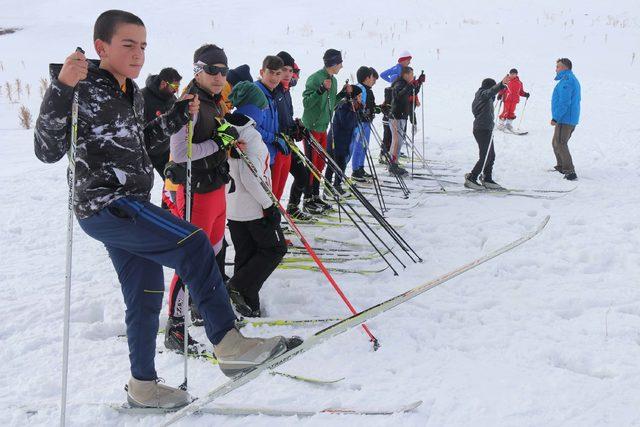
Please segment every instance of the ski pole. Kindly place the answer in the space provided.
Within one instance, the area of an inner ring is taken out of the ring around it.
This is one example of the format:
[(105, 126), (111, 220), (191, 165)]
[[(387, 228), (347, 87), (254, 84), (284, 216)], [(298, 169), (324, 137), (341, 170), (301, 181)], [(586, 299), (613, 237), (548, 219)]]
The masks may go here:
[[(192, 187), (191, 189), (192, 177), (192, 152), (193, 130), (194, 125), (193, 120), (193, 116), (191, 116), (187, 124), (187, 163), (186, 172), (185, 195), (185, 220), (190, 223), (191, 221)], [(189, 335), (190, 311), (189, 292), (188, 285), (184, 282), (184, 296), (183, 311), (184, 321), (183, 325), (184, 329), (183, 333), (184, 371), (184, 380), (179, 388), (186, 391), (188, 388), (188, 353)]]
[[(439, 186), (442, 192), (446, 192), (445, 188), (441, 182), (436, 176), (426, 160), (418, 153), (416, 153), (419, 158), (423, 160), (423, 164), (427, 169), (433, 180), (435, 180)], [(408, 138), (404, 132), (400, 129), (398, 130), (403, 133), (400, 135), (402, 139), (408, 140)], [(413, 148), (413, 142), (411, 146), (412, 148), (412, 156), (414, 151)]]
[[(394, 273), (394, 275), (398, 275), (397, 272), (378, 247), (374, 244), (372, 240), (365, 232), (362, 228), (342, 205), (338, 193), (331, 183), (324, 181), (325, 188), (335, 195), (336, 202), (341, 206), (347, 216), (374, 249), (391, 269)], [(313, 164), (299, 149), (294, 143), (290, 143), (290, 146), (293, 152), (300, 158), (303, 163), (316, 178), (320, 176), (318, 169)], [(390, 252), (397, 258), (393, 252), (380, 237), (362, 217), (352, 205), (345, 199), (344, 203), (351, 209), (353, 214), (359, 218), (362, 222), (383, 245)]]
[(406, 133), (403, 129), (398, 128), (399, 137), (408, 145), (409, 145), (413, 153), (415, 152), (416, 156), (421, 160), (433, 179), (437, 182), (442, 192), (446, 192), (446, 190), (439, 179), (434, 175), (433, 171), (424, 157), (419, 153), (415, 149), (415, 145), (412, 140), (410, 140)]
[[(388, 210), (381, 185), (380, 184), (376, 168), (371, 155), (369, 148), (365, 143), (364, 136), (364, 127), (361, 122), (358, 122), (358, 126), (360, 127), (362, 136), (363, 144), (363, 148), (369, 169), (371, 173), (372, 183), (373, 183), (375, 192), (380, 206), (380, 210), (383, 216)], [(372, 123), (369, 123), (369, 129), (372, 125)]]
[[(71, 125), (70, 146), (68, 152), (69, 167), (68, 180), (69, 186), (68, 207), (67, 230), (67, 243), (65, 259), (65, 285), (64, 304), (63, 327), (62, 384), (61, 399), (60, 426), (66, 425), (66, 406), (68, 377), (70, 329), (70, 308), (71, 286), (72, 264), (74, 213), (76, 160), (78, 113), (79, 95), (78, 82), (74, 88), (71, 112)], [(75, 51), (84, 54), (83, 48), (77, 47)]]
[[(413, 262), (417, 262), (409, 252), (410, 250), (417, 258), (419, 262), (423, 261), (418, 254), (412, 249), (395, 229), (375, 208), (358, 189), (358, 188), (352, 185), (345, 177), (345, 181), (349, 186), (351, 192), (374, 217), (375, 219), (400, 246)], [(324, 156), (326, 162), (334, 168), (336, 173), (341, 174), (344, 178), (344, 174), (340, 169), (333, 159), (327, 155), (326, 151), (311, 135), (310, 139), (312, 146), (317, 150), (318, 154)], [(396, 258), (405, 268), (405, 265), (396, 257)]]
[[(391, 176), (396, 180), (398, 187), (403, 193), (403, 198), (408, 198), (410, 194), (410, 191), (403, 178), (398, 174), (392, 174)], [(382, 147), (382, 142), (377, 130), (374, 126), (371, 126), (372, 134), (374, 138), (380, 147)], [(389, 154), (383, 151), (382, 154), (386, 161), (389, 162), (390, 158)]]
[[(340, 196), (331, 183), (324, 181), (325, 189), (337, 196), (335, 198), (337, 202), (354, 225), (392, 270), (396, 276), (398, 274), (394, 267), (390, 263), (385, 256), (373, 242), (372, 240), (357, 222), (349, 213), (349, 211), (343, 206), (346, 205), (352, 212), (377, 239), (387, 250), (387, 253), (391, 253), (394, 258), (404, 267), (405, 266), (391, 249), (379, 235), (375, 231), (367, 221), (365, 221), (355, 208), (349, 201), (345, 199), (341, 201)], [(317, 168), (300, 153), (298, 148), (292, 146), (292, 150), (306, 162), (307, 167), (314, 176), (319, 176), (319, 172)], [(328, 168), (333, 168), (332, 164), (328, 162)], [(350, 185), (349, 181), (345, 180), (345, 181), (349, 187)]]
[(522, 129), (520, 127), (522, 123), (524, 116), (528, 100), (528, 96), (526, 99), (525, 97), (525, 102), (521, 113), (521, 117), (517, 128), (518, 130)]
[[(368, 165), (372, 173), (372, 178), (377, 177), (377, 175), (375, 172), (375, 168), (371, 162), (367, 154), (368, 153), (368, 149), (365, 136), (364, 128), (356, 110), (355, 101), (352, 96), (350, 102), (356, 118), (357, 132), (364, 152), (367, 159)], [(385, 210), (381, 188), (378, 187), (374, 179), (374, 187), (377, 199), (379, 203), (381, 212), (385, 212)], [(349, 80), (347, 80), (348, 85)]]
[[(382, 139), (379, 134), (377, 130), (374, 126), (371, 126), (372, 133), (376, 141), (381, 148), (381, 152), (385, 160), (389, 163), (390, 161), (390, 157), (389, 153), (383, 150), (383, 144)], [(399, 186), (402, 190), (405, 199), (409, 197), (410, 191), (408, 187), (404, 181), (404, 178), (398, 174), (392, 174), (396, 180)]]
[[(384, 216), (384, 212), (387, 212), (388, 210), (384, 196), (383, 190), (379, 180), (376, 168), (368, 146), (365, 146), (365, 156), (372, 176), (372, 180), (375, 188), (377, 187), (376, 195), (380, 194), (379, 195), (379, 199), (381, 210), (381, 212)], [(372, 123), (369, 123), (369, 129), (372, 125)]]
[[(233, 148), (251, 171), (263, 189), (284, 216), (289, 224), (295, 232), (316, 264), (320, 269), (346, 305), (353, 314), (357, 314), (357, 310), (353, 306), (312, 248), (304, 236), (286, 210), (272, 192), (270, 186), (261, 179), (258, 171), (255, 166), (247, 156), (235, 144)], [(378, 340), (372, 333), (366, 324), (362, 324), (363, 329), (370, 339), (373, 344), (374, 351), (378, 349), (380, 345)]]
[[(426, 159), (425, 136), (425, 129), (424, 108), (424, 94), (425, 90), (423, 86), (421, 94), (421, 105), (422, 127), (422, 146), (423, 150), (422, 153), (424, 157), (425, 165), (426, 163)], [(421, 70), (421, 74), (425, 74), (423, 70)]]
[(413, 94), (412, 95), (411, 128), (412, 128), (411, 141), (411, 176), (414, 177), (414, 165), (415, 143), (414, 145), (415, 139), (415, 123), (416, 119), (415, 115), (416, 99), (416, 90), (415, 85), (412, 90)]
[[(491, 139), (489, 145), (488, 145), (483, 164), (481, 174), (481, 181), (484, 181), (485, 176), (484, 171), (485, 168), (487, 163), (489, 154), (492, 147), (494, 143), (494, 135), (496, 123), (495, 119), (497, 116), (495, 112), (494, 114), (494, 124), (492, 130)], [(498, 109), (495, 111), (499, 112), (500, 108), (502, 108), (503, 101), (501, 98), (499, 101)]]

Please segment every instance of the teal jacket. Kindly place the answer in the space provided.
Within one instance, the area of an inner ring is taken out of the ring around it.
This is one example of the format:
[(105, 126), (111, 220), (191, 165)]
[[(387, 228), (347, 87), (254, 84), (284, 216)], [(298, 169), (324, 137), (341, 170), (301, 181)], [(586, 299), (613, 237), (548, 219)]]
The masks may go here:
[(578, 125), (580, 113), (581, 89), (580, 84), (571, 70), (564, 70), (559, 72), (555, 78), (558, 82), (554, 89), (551, 102), (552, 118), (556, 123), (561, 124)]
[[(325, 132), (330, 122), (331, 112), (336, 107), (337, 89), (337, 81), (335, 77), (329, 75), (324, 68), (308, 76), (303, 94), (303, 106), (304, 110), (302, 118), (302, 122), (306, 128), (312, 131)], [(332, 82), (330, 90), (321, 92), (321, 87), (324, 81), (330, 78)]]

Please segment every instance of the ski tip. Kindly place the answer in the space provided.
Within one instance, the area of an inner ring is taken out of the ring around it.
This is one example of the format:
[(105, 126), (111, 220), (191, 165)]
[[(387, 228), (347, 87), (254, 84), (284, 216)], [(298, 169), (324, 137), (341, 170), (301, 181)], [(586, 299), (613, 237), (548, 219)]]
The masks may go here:
[(549, 215), (547, 215), (543, 220), (540, 228), (544, 228), (548, 223), (550, 220), (551, 216)]
[(418, 400), (403, 407), (402, 412), (407, 412), (412, 411), (416, 409), (420, 406), (421, 406), (423, 402), (422, 400)]

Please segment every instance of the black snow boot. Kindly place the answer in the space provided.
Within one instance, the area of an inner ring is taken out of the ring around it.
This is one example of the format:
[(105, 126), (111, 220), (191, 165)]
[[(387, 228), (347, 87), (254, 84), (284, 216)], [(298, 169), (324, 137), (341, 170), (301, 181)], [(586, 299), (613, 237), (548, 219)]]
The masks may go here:
[[(164, 341), (165, 347), (169, 350), (175, 351), (182, 354), (184, 350), (184, 318), (169, 317), (165, 329), (165, 337)], [(197, 355), (201, 353), (206, 349), (204, 345), (195, 340), (189, 336), (188, 339), (188, 354)]]

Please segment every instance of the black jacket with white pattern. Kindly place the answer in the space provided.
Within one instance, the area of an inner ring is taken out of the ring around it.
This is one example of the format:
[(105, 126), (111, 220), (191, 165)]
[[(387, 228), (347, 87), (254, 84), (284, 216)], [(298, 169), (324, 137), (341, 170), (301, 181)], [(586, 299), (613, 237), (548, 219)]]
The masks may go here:
[[(79, 94), (76, 157), (76, 170), (74, 212), (79, 219), (87, 218), (119, 198), (129, 197), (148, 202), (153, 184), (153, 170), (148, 151), (156, 149), (155, 145), (165, 140), (167, 135), (174, 133), (188, 121), (187, 101), (176, 103), (170, 111), (145, 124), (143, 95), (131, 79), (126, 79), (126, 91), (122, 90), (114, 76), (106, 70), (100, 69), (98, 61), (90, 61), (88, 76), (75, 87)], [(43, 162), (52, 163), (61, 159), (69, 151), (71, 130), (71, 111), (74, 89), (61, 83), (57, 78), (62, 65), (51, 64), (50, 69), (52, 83), (45, 93), (36, 124), (34, 135), (35, 155)]]

